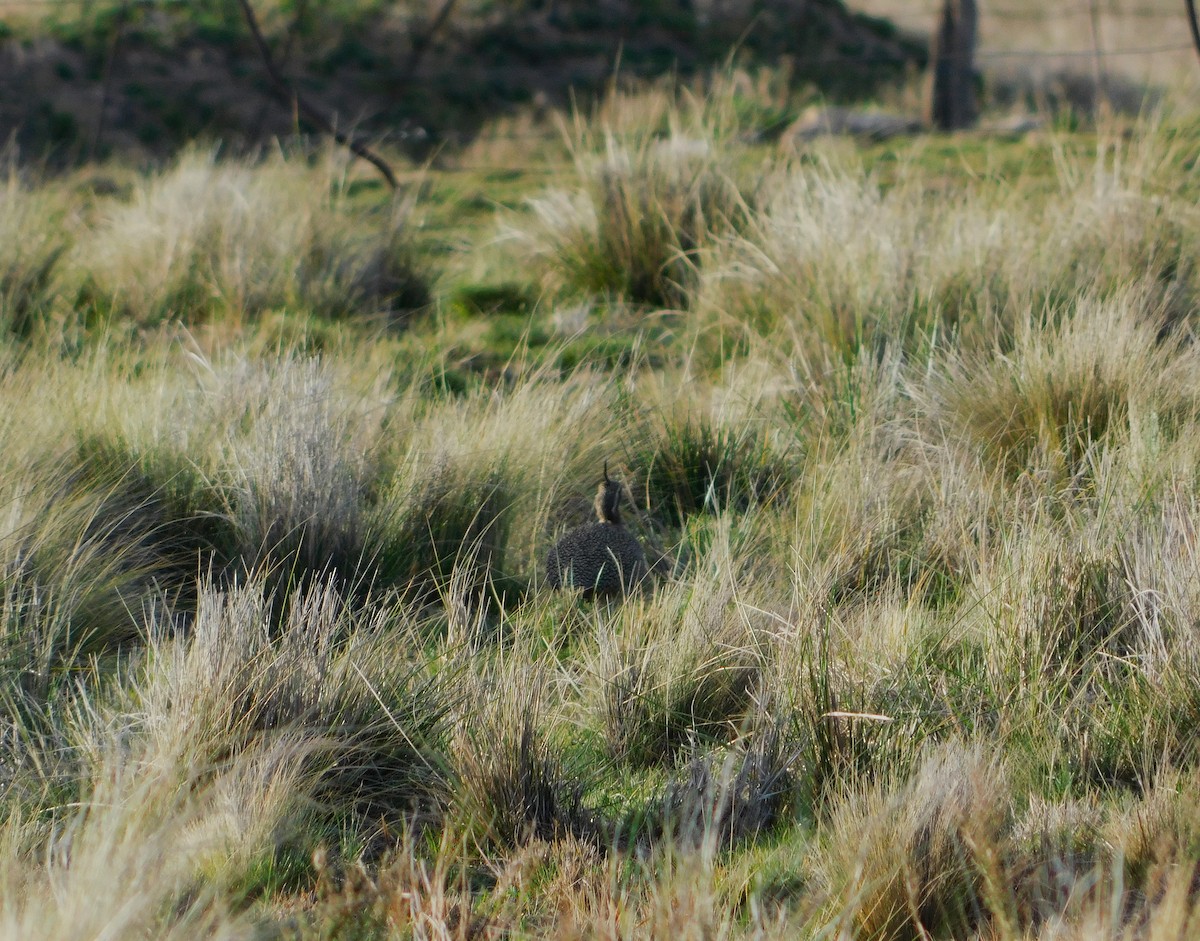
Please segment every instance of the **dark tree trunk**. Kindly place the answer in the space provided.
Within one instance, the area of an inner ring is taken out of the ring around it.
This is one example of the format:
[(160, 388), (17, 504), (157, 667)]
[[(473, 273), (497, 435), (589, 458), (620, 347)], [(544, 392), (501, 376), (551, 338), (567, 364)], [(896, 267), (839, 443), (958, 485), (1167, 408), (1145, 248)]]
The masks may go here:
[(942, 130), (955, 130), (973, 126), (977, 115), (975, 93), (974, 56), (976, 43), (977, 13), (975, 0), (944, 0), (943, 9), (931, 42), (931, 73), (925, 118), (928, 124)]

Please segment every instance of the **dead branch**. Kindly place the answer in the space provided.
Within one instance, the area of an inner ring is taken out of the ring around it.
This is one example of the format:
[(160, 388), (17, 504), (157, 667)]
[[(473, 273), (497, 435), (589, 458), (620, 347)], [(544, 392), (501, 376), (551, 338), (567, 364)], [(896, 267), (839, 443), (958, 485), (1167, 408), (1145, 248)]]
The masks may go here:
[(123, 36), (124, 28), (129, 15), (129, 6), (126, 1), (118, 9), (113, 22), (112, 30), (103, 68), (101, 100), (98, 110), (96, 123), (89, 149), (89, 160), (94, 160), (97, 156), (105, 128), (105, 121), (110, 102), (114, 69)]
[(397, 189), (398, 185), (395, 175), (388, 163), (360, 141), (335, 128), (328, 118), (303, 98), (289, 84), (278, 69), (260, 28), (249, 0), (238, 1), (274, 90), (283, 103), (293, 108), (308, 122), (324, 133), (332, 136), (337, 143), (346, 147), (357, 156), (375, 166), (393, 190)]
[(432, 45), (434, 39), (449, 18), (458, 0), (445, 0), (442, 6), (434, 17), (430, 21), (424, 31), (413, 39), (409, 58), (400, 71), (397, 83), (400, 87), (406, 86), (414, 75), (425, 54)]

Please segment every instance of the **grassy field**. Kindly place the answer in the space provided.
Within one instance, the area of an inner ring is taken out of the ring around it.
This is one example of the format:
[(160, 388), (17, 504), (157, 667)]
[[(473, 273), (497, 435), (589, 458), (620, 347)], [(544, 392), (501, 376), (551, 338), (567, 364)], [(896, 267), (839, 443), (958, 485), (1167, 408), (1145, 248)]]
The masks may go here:
[[(676, 89), (617, 96), (550, 135), (514, 142), (511, 127), (432, 167), (404, 166), (397, 196), (339, 153), (296, 149), (232, 159), (198, 146), (151, 170), (110, 162), (47, 177), (13, 163), (0, 195), (0, 938), (446, 938), (1179, 939), (1200, 931), (1200, 389), (1198, 118), (1184, 102), (1135, 117), (1056, 121), (1022, 141), (969, 134), (861, 146), (833, 139), (789, 150), (764, 142), (748, 121), (781, 106), (770, 79), (735, 74), (699, 95)], [(546, 590), (542, 559), (560, 532), (585, 520), (606, 461), (634, 494), (631, 524), (655, 565), (652, 583), (621, 602)]]

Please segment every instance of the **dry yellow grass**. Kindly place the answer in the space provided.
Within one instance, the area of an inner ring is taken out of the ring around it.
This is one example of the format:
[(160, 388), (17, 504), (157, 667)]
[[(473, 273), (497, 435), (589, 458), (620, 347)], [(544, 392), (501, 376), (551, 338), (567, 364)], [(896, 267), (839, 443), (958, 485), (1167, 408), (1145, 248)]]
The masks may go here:
[[(722, 137), (734, 160), (771, 162), (737, 226), (705, 234), (682, 315), (587, 289), (581, 328), (637, 354), (566, 361), (567, 339), (535, 340), (562, 312), (548, 295), (522, 315), (523, 344), (502, 363), (460, 346), (462, 320), (503, 325), (513, 313), (467, 314), (447, 302), (403, 332), (373, 324), (318, 322), (290, 292), (294, 235), (356, 260), (359, 245), (338, 241), (362, 207), (328, 203), (328, 163), (185, 159), (138, 181), (128, 200), (82, 207), (55, 181), (7, 190), (31, 245), (55, 231), (38, 218), (42, 204), (79, 220), (42, 329), (5, 335), (0, 374), (0, 932), (10, 937), (723, 938), (1169, 938), (1186, 936), (1197, 920), (1197, 556), (1200, 473), (1194, 254), (1200, 239), (1192, 117), (1167, 110), (1134, 126), (1028, 142), (916, 141), (882, 154), (831, 144), (785, 158)], [(593, 603), (539, 586), (538, 567), (552, 533), (585, 509), (605, 459), (632, 482), (636, 527), (668, 556), (655, 583), (625, 601)], [(132, 330), (70, 320), (78, 271), (90, 267), (117, 309), (158, 310), (169, 323)], [(207, 330), (175, 323), (161, 300), (176, 275), (221, 287)], [(224, 221), (198, 263), (154, 271), (155, 248), (211, 212)], [(661, 163), (626, 166), (633, 185), (658, 185)], [(586, 189), (592, 163), (564, 167), (560, 187)], [(280, 317), (252, 315), (258, 290), (276, 290)], [(178, 192), (221, 193), (190, 219)], [(605, 148), (631, 129), (615, 124), (587, 138)], [(506, 214), (504, 225), (538, 227), (533, 215)], [(949, 169), (945, 147), (973, 172)]]

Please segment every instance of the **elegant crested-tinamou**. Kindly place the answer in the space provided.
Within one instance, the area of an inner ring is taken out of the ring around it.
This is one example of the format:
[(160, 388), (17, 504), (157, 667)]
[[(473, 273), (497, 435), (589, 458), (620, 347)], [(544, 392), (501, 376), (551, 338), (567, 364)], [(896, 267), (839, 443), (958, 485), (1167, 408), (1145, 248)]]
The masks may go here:
[(567, 532), (547, 554), (547, 582), (552, 588), (573, 587), (581, 588), (585, 597), (621, 595), (637, 585), (645, 577), (647, 569), (644, 551), (636, 537), (624, 527), (620, 513), (620, 502), (625, 489), (622, 483), (609, 477), (606, 462), (603, 479), (597, 493), (595, 504), (598, 521)]

